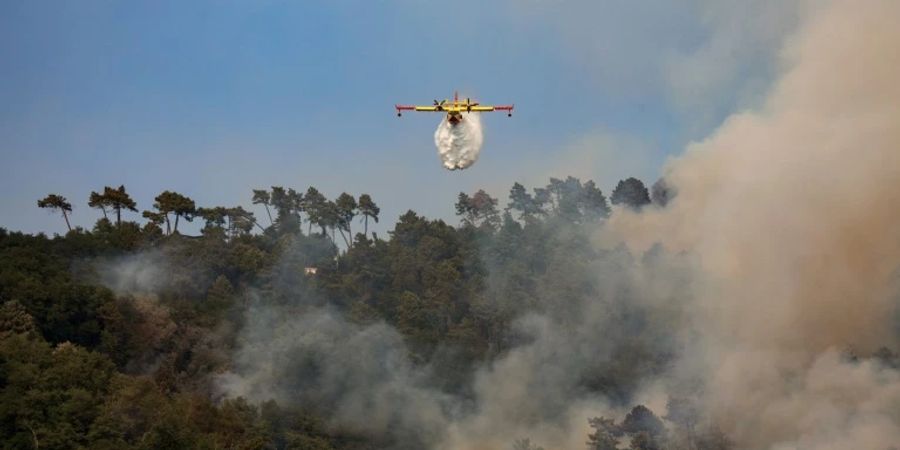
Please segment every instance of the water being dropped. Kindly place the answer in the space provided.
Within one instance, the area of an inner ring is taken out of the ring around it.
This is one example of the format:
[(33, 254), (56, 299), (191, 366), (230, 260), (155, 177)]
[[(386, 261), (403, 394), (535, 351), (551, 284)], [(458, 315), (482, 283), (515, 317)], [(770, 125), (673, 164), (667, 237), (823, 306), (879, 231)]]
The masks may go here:
[(483, 135), (479, 113), (468, 113), (463, 115), (463, 119), (455, 125), (451, 124), (445, 116), (440, 123), (435, 132), (434, 138), (438, 153), (445, 168), (449, 170), (455, 170), (468, 168), (477, 161), (483, 142)]

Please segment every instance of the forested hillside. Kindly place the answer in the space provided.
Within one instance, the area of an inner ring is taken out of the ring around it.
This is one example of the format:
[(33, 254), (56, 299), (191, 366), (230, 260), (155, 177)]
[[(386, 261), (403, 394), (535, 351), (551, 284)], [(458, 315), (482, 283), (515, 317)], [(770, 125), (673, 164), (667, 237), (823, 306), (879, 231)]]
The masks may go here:
[[(673, 196), (661, 181), (650, 190), (633, 177), (621, 182), (608, 199), (593, 183), (570, 178), (532, 189), (514, 184), (504, 209), (486, 192), (460, 193), (456, 208), (459, 225), (429, 219), (410, 211), (399, 217), (386, 237), (373, 234), (368, 225), (384, 219), (371, 196), (342, 194), (332, 201), (312, 187), (304, 193), (279, 187), (253, 191), (253, 201), (267, 212), (260, 219), (243, 207), (199, 207), (184, 194), (164, 191), (152, 205), (137, 205), (122, 186), (82, 196), (99, 217), (93, 230), (72, 229), (64, 236), (28, 235), (0, 229), (0, 448), (213, 449), (321, 449), (442, 448), (452, 427), (475, 417), (490, 417), (486, 405), (502, 405), (499, 415), (526, 428), (556, 421), (580, 398), (600, 399), (627, 416), (580, 418), (588, 432), (573, 438), (588, 449), (727, 449), (730, 443), (692, 402), (692, 386), (684, 387), (684, 398), (670, 398), (662, 411), (636, 404), (636, 389), (667, 370), (679, 350), (672, 323), (678, 315), (678, 290), (647, 294), (667, 301), (667, 309), (650, 308), (629, 269), (635, 263), (677, 279), (661, 261), (681, 258), (657, 248), (639, 256), (622, 249), (600, 250), (591, 237), (613, 213), (610, 203), (626, 208), (663, 207)], [(540, 449), (537, 435), (497, 435), (510, 449)], [(37, 202), (67, 218), (73, 207), (65, 197), (56, 193)], [(513, 384), (535, 405), (487, 400)], [(201, 236), (183, 236), (178, 227), (191, 220), (203, 221)], [(886, 349), (874, 357), (896, 366), (896, 356)], [(537, 333), (553, 345), (535, 345)]]

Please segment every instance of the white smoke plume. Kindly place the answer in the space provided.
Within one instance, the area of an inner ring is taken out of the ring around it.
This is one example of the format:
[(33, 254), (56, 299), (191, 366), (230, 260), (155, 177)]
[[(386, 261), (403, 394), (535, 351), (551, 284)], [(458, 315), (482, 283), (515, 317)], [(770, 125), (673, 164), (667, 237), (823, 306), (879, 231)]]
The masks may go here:
[(900, 3), (894, 0), (840, 1), (819, 7), (783, 49), (788, 68), (772, 90), (763, 110), (733, 115), (712, 136), (696, 144), (669, 166), (664, 177), (678, 194), (666, 209), (635, 214), (619, 210), (609, 227), (636, 250), (661, 241), (668, 249), (696, 255), (701, 266), (696, 275), (696, 315), (705, 347), (693, 349), (702, 363), (692, 367), (706, 383), (706, 409), (741, 449), (887, 449), (900, 444), (900, 381), (895, 373), (871, 363), (853, 363), (839, 356), (846, 348), (868, 355), (881, 346), (897, 347), (897, 279), (900, 266), (900, 81)]
[(171, 275), (164, 269), (167, 265), (163, 254), (158, 251), (149, 251), (136, 254), (123, 256), (96, 261), (92, 265), (96, 270), (99, 282), (113, 291), (120, 294), (133, 294), (156, 293), (167, 284), (171, 282)]
[[(256, 401), (275, 399), (288, 405), (301, 405), (327, 413), (333, 424), (347, 430), (372, 433), (377, 436), (391, 435), (400, 441), (391, 448), (420, 448), (432, 445), (447, 421), (446, 396), (424, 385), (424, 371), (414, 369), (408, 359), (401, 335), (397, 331), (383, 323), (360, 326), (345, 321), (340, 315), (325, 308), (309, 308), (301, 312), (264, 307), (254, 307), (246, 314), (249, 322), (241, 336), (241, 347), (234, 357), (234, 371), (222, 375), (218, 378), (220, 389), (232, 396), (241, 396)], [(284, 320), (284, 315), (297, 314), (292, 320)]]
[(439, 124), (434, 135), (435, 144), (444, 167), (450, 170), (466, 169), (475, 163), (478, 158), (483, 142), (483, 135), (480, 115), (476, 113), (468, 113), (463, 115), (463, 119), (455, 125), (451, 124), (445, 116)]

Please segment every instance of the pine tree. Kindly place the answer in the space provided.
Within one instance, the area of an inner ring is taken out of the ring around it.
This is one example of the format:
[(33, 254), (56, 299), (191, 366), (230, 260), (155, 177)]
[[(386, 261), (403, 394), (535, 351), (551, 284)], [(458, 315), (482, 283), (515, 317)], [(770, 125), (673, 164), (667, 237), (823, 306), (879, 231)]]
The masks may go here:
[(68, 213), (72, 211), (72, 205), (63, 196), (56, 194), (50, 194), (42, 199), (37, 201), (37, 205), (41, 208), (48, 208), (48, 209), (61, 212), (64, 218), (67, 227), (70, 232), (72, 229), (68, 217)]

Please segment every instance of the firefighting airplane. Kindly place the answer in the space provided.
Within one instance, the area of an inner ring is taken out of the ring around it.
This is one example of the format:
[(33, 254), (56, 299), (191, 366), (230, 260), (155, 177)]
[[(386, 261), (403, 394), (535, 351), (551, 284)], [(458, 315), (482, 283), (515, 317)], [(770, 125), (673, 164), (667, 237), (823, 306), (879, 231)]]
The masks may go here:
[(458, 95), (455, 91), (453, 100), (434, 100), (433, 105), (424, 106), (416, 105), (395, 105), (398, 117), (402, 117), (402, 111), (433, 112), (446, 112), (448, 122), (452, 125), (458, 124), (463, 118), (462, 113), (467, 112), (480, 112), (507, 111), (508, 117), (511, 117), (514, 105), (482, 105), (467, 98), (463, 101), (459, 100)]

